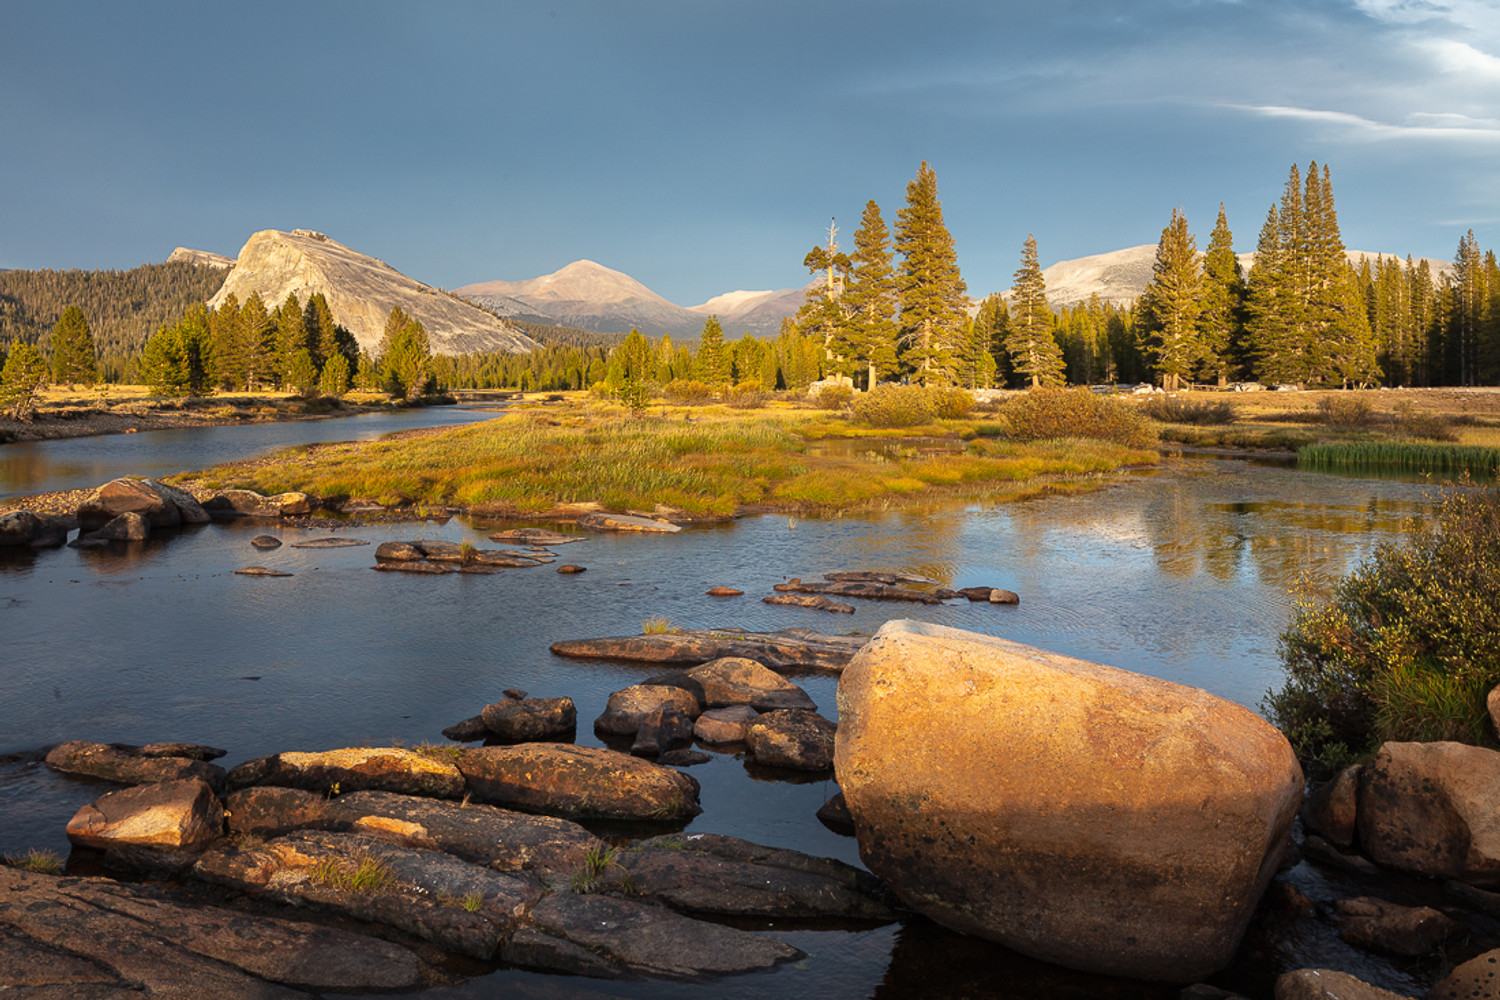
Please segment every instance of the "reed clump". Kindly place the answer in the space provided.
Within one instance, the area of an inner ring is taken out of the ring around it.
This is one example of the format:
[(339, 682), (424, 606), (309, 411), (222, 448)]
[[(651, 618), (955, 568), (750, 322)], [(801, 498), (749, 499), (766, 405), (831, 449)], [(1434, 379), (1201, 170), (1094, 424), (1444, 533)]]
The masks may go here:
[(1500, 448), (1482, 446), (1406, 441), (1368, 441), (1364, 442), (1332, 442), (1307, 445), (1298, 450), (1298, 466), (1314, 469), (1387, 469), (1444, 476), (1454, 476), (1466, 473), (1484, 477), (1494, 477), (1500, 468)]

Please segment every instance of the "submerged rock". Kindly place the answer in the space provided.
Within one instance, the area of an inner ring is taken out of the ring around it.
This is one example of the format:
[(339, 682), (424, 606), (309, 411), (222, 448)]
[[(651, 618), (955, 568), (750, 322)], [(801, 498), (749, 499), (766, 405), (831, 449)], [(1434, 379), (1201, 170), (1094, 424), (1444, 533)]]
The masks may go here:
[(0, 866), (0, 937), (6, 985), (25, 995), (90, 998), (161, 997), (234, 997), (249, 1000), (290, 1000), (307, 996), (303, 991), (354, 993), (413, 990), (422, 980), (418, 957), (402, 946), (345, 930), (226, 909), (172, 902), (151, 889), (104, 879), (40, 875)]
[(731, 629), (691, 630), (630, 636), (558, 641), (549, 648), (555, 655), (576, 658), (664, 664), (697, 665), (722, 657), (746, 657), (775, 670), (802, 668), (840, 671), (868, 640), (869, 636), (841, 636), (818, 633), (808, 629), (795, 629), (757, 633)]
[[(83, 741), (71, 741), (59, 745), (47, 753), (45, 761), (53, 770), (127, 784), (141, 784), (199, 778), (216, 788), (223, 786), (226, 774), (221, 767), (204, 761), (204, 756), (222, 756), (222, 750), (190, 744), (157, 744), (141, 747), (125, 744), (106, 744)], [(173, 748), (183, 749), (179, 755), (161, 752)]]
[(694, 779), (677, 771), (608, 749), (556, 744), (537, 743), (506, 747), (488, 747), (460, 750), (456, 760), (475, 798), (500, 806), (565, 817), (634, 820), (679, 820), (701, 813), (698, 801), (699, 785)]
[(261, 550), (271, 550), (280, 547), (283, 543), (279, 538), (269, 535), (260, 535), (251, 539), (250, 544), (254, 547)]
[(319, 792), (347, 792), (370, 789), (441, 798), (459, 798), (464, 792), (464, 778), (449, 760), (400, 748), (359, 747), (317, 752), (285, 752), (245, 762), (230, 770), (225, 782), (231, 790), (256, 785), (276, 785)]
[(551, 546), (586, 540), (586, 536), (567, 535), (541, 528), (522, 528), (495, 532), (488, 536), (491, 541), (521, 543), (537, 546)]
[(260, 566), (250, 566), (234, 570), (232, 574), (257, 577), (278, 578), (292, 577), (295, 574)]
[(365, 546), (371, 544), (368, 540), (345, 537), (324, 537), (291, 544), (292, 548), (320, 549)]
[(914, 621), (891, 621), (883, 627), (840, 679), (836, 771), (857, 829), (861, 857), (907, 904), (940, 923), (1067, 967), (1157, 981), (1193, 983), (1229, 962), (1276, 867), (1302, 795), (1303, 776), (1285, 737), (1248, 709), (1194, 689), (994, 638)]
[(879, 600), (900, 601), (932, 605), (943, 604), (943, 598), (935, 594), (877, 582), (834, 581), (830, 582), (804, 582), (796, 577), (786, 582), (774, 585), (773, 589), (782, 593), (817, 594)]
[(705, 592), (707, 596), (720, 597), (726, 597), (743, 596), (743, 591), (735, 588), (724, 586), (716, 586)]

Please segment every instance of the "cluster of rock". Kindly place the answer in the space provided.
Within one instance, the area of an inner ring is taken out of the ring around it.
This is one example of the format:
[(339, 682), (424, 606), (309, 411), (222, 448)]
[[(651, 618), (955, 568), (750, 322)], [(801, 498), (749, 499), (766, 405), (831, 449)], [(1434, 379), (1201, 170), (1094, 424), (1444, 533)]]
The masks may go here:
[(421, 539), (409, 541), (389, 541), (378, 546), (375, 552), (375, 569), (379, 571), (442, 575), (450, 573), (493, 574), (507, 568), (535, 567), (556, 561), (547, 548), (538, 546), (525, 551), (482, 549), (446, 541)]
[[(385, 925), (459, 955), (540, 969), (599, 977), (695, 978), (761, 969), (803, 957), (795, 946), (699, 917), (888, 921), (897, 917), (893, 901), (876, 878), (843, 863), (717, 835), (657, 834), (622, 847), (602, 841), (577, 821), (603, 819), (675, 826), (700, 811), (696, 781), (669, 767), (608, 749), (536, 742), (469, 748), (351, 747), (315, 753), (286, 752), (242, 763), (227, 772), (209, 762), (224, 751), (186, 744), (135, 746), (73, 742), (52, 749), (46, 761), (57, 770), (130, 784), (83, 807), (67, 825), (74, 844), (104, 851), (106, 865), (157, 875), (171, 875), (247, 894), (253, 899)], [(111, 936), (68, 950), (153, 988), (176, 985), (184, 964), (115, 963), (116, 951), (206, 955), (225, 965), (208, 984), (258, 976), (303, 989), (346, 991), (410, 988), (423, 970), (410, 948), (308, 923), (174, 904), (161, 894), (100, 879), (54, 878), (0, 868), (0, 936), (16, 945), (27, 980), (5, 985), (58, 985), (69, 970), (43, 970), (39, 955), (78, 938), (45, 913), (128, 912), (144, 919), (154, 912), (172, 926), (114, 931), (103, 916), (88, 925)], [(517, 691), (482, 715), (508, 734), (556, 729), (575, 714), (568, 699), (531, 699)], [(254, 948), (213, 944), (229, 919), (242, 921), (242, 940), (271, 942), (279, 954), (252, 961)], [(328, 946), (344, 946), (347, 961), (329, 961)]]
[[(804, 581), (797, 577), (773, 586), (776, 593), (762, 598), (765, 604), (794, 606), (836, 613), (854, 613), (854, 606), (832, 598), (837, 597), (937, 605), (963, 597), (972, 602), (1013, 605), (1019, 604), (1019, 597), (1012, 591), (988, 587), (973, 587), (952, 590), (942, 586), (941, 581), (915, 574), (872, 571), (827, 572), (822, 581)], [(711, 596), (739, 596), (744, 592), (725, 587), (716, 587), (707, 592)]]

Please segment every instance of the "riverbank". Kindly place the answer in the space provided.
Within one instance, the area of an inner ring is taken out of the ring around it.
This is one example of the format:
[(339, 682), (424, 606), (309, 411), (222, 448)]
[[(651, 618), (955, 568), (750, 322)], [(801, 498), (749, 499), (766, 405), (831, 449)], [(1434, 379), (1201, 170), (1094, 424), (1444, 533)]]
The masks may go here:
[(40, 441), (179, 428), (210, 427), (317, 419), (374, 412), (390, 408), (388, 397), (379, 393), (352, 393), (340, 399), (325, 397), (311, 400), (289, 394), (268, 392), (202, 397), (164, 397), (151, 395), (147, 387), (135, 385), (109, 385), (106, 393), (89, 389), (71, 390), (59, 387), (45, 389), (37, 413), (31, 422), (0, 417), (0, 444), (11, 441)]

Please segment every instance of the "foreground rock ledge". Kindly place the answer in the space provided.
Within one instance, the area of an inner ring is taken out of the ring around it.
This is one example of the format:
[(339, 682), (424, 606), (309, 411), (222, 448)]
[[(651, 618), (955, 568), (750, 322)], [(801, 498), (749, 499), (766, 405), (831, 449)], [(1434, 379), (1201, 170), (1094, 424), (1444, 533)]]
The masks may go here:
[(1303, 775), (1285, 738), (1252, 712), (1202, 691), (960, 630), (898, 619), (887, 623), (844, 671), (838, 693), (837, 777), (857, 826), (861, 857), (908, 905), (943, 924), (1071, 968), (1157, 981), (1188, 982), (1204, 978), (1230, 961), (1276, 865), (1301, 798)]

